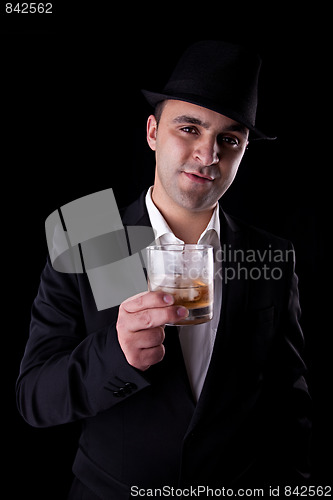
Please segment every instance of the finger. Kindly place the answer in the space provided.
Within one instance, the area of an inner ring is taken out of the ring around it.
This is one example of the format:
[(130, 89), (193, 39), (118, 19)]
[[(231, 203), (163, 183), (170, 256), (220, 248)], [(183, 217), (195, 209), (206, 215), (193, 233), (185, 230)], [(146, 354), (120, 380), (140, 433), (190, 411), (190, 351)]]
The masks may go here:
[(142, 311), (135, 312), (129, 315), (126, 319), (127, 327), (130, 331), (135, 332), (149, 329), (164, 325), (168, 323), (174, 323), (178, 321), (187, 317), (189, 313), (185, 307), (181, 306), (171, 306), (167, 307), (155, 308), (150, 309), (146, 309)]
[(141, 311), (146, 309), (157, 308), (165, 307), (174, 303), (174, 299), (172, 295), (164, 293), (165, 292), (160, 291), (156, 292), (144, 292), (134, 296), (124, 301), (121, 305), (126, 311), (131, 313)]
[(147, 349), (143, 349), (140, 351), (139, 358), (140, 359), (138, 363), (139, 369), (143, 371), (147, 370), (150, 366), (160, 362), (164, 357), (165, 353), (165, 349), (162, 343), (160, 346), (155, 347)]
[(132, 332), (131, 336), (132, 338), (132, 345), (135, 345), (135, 348), (140, 349), (145, 349), (152, 348), (158, 346), (162, 344), (165, 338), (164, 328), (161, 326), (152, 329), (140, 331)]

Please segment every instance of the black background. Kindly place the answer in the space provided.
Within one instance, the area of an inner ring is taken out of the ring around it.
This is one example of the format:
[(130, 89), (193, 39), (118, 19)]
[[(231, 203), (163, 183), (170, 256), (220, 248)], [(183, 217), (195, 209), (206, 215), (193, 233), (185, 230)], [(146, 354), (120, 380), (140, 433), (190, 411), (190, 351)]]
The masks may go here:
[(23, 490), (35, 499), (64, 499), (72, 478), (71, 469), (79, 428), (74, 424), (47, 429), (33, 429), (18, 414), (15, 404), (15, 383), (28, 334), (31, 304), (36, 294), (47, 251), (43, 224), (48, 215), (63, 204), (90, 193), (112, 186), (119, 207), (127, 204), (153, 182), (154, 158), (145, 141), (145, 123), (151, 110), (140, 93), (140, 88), (158, 90), (163, 86), (179, 56), (188, 45), (200, 39), (220, 39), (246, 44), (258, 51), (263, 59), (257, 120), (258, 127), (268, 134), (277, 135), (277, 141), (251, 143), (233, 185), (222, 199), (222, 206), (226, 211), (282, 237), (291, 239), (295, 245), (302, 311), (302, 324), (306, 341), (306, 360), (309, 367), (309, 383), (314, 403), (314, 433), (312, 446), (313, 484), (329, 484), (332, 478), (331, 437), (332, 408), (330, 331), (327, 320), (329, 308), (327, 289), (329, 268), (324, 242), (330, 226), (325, 219), (328, 212), (329, 156), (331, 139), (327, 119), (328, 94), (325, 87), (328, 50), (323, 12), (310, 5), (306, 10), (279, 3), (245, 7), (235, 3), (199, 2), (179, 5), (163, 4), (98, 6), (69, 8), (54, 2), (54, 13), (49, 17), (5, 15), (4, 5), (1, 12), (2, 58), (1, 168), (2, 176), (3, 268), (6, 278), (3, 291), (2, 335), (6, 345), (2, 351), (3, 383), (6, 398), (3, 408), (3, 438), (6, 448), (3, 452), (8, 470), (4, 481), (13, 495)]

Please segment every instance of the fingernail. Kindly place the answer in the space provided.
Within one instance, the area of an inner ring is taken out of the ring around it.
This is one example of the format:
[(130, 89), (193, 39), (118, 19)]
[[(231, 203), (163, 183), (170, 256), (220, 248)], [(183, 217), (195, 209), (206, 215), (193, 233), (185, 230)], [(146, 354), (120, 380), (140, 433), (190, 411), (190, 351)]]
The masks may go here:
[(165, 303), (166, 302), (168, 304), (173, 304), (174, 300), (174, 297), (171, 295), (164, 295), (163, 299)]
[(187, 308), (181, 306), (177, 308), (177, 315), (180, 317), (184, 318), (188, 316), (189, 314), (189, 312)]

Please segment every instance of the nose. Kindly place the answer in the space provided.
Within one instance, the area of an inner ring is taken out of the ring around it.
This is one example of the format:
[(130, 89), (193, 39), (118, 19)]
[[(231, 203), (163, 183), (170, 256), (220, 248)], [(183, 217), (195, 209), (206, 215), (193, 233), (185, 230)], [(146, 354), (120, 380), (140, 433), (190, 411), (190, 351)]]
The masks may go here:
[(196, 143), (196, 147), (194, 151), (194, 156), (195, 160), (199, 162), (203, 166), (209, 166), (217, 164), (220, 160), (219, 155), (219, 148), (216, 140), (212, 138), (202, 138), (200, 141)]

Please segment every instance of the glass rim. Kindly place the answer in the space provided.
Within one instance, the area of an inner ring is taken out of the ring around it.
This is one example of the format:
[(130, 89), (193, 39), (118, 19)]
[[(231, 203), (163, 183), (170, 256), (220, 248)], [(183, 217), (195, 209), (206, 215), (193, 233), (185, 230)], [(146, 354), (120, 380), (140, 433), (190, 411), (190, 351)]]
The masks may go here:
[(193, 244), (171, 243), (167, 243), (163, 245), (150, 245), (146, 247), (146, 250), (172, 251), (177, 251), (182, 252), (184, 251), (203, 250), (213, 249), (213, 246), (208, 244)]

